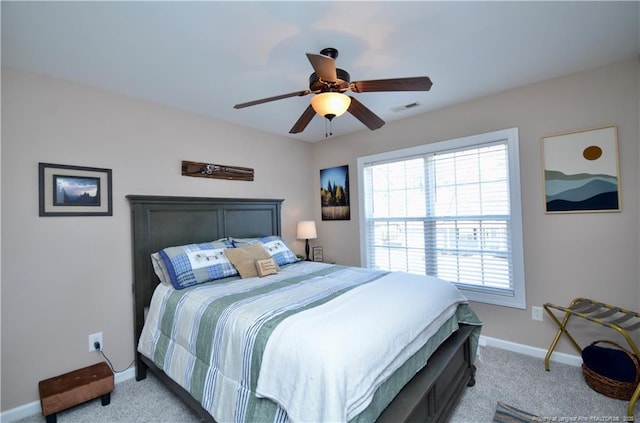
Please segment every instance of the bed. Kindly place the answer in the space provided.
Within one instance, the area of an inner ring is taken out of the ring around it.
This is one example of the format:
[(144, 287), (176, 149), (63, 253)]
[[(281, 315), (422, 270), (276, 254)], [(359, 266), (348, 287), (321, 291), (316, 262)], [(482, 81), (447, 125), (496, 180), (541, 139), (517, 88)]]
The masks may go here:
[[(132, 216), (134, 323), (134, 338), (137, 380), (143, 380), (149, 369), (206, 421), (216, 422), (209, 410), (221, 408), (228, 398), (202, 400), (207, 394), (195, 395), (176, 374), (176, 370), (159, 365), (162, 361), (139, 345), (146, 345), (153, 336), (146, 333), (145, 320), (157, 322), (162, 319), (150, 305), (156, 291), (155, 304), (163, 296), (183, 294), (193, 287), (173, 292), (158, 280), (150, 256), (169, 247), (227, 239), (242, 240), (281, 236), (281, 209), (283, 200), (128, 195)], [(402, 347), (391, 354), (407, 355), (389, 377), (375, 381), (377, 386), (362, 388), (369, 393), (367, 399), (350, 408), (351, 415), (343, 415), (339, 420), (354, 422), (442, 422), (447, 420), (465, 386), (473, 386), (475, 370), (474, 361), (481, 324), (467, 304), (457, 304), (454, 310), (441, 317), (446, 324), (430, 329), (427, 343), (416, 340), (412, 350)], [(274, 415), (269, 414), (269, 421), (304, 421), (308, 419), (294, 410), (296, 403), (296, 392), (275, 402), (264, 393), (273, 388), (273, 380), (282, 378), (284, 382), (295, 383), (296, 379), (286, 379), (295, 372), (278, 372), (278, 364), (286, 367), (287, 361), (278, 352), (290, 338), (285, 331), (298, 324), (296, 315), (279, 320), (272, 333), (262, 343), (263, 377), (258, 379), (260, 366), (253, 369), (254, 381), (248, 390), (246, 402), (252, 404), (241, 421), (263, 421), (264, 410), (276, 410)], [(269, 283), (272, 279), (279, 283), (306, 278), (304, 284), (329, 283), (318, 278), (319, 274), (335, 278), (331, 283), (348, 283), (339, 299), (360, 300), (367, 291), (375, 299), (374, 287), (384, 286), (393, 275), (372, 273), (365, 269), (308, 262), (286, 264), (277, 274), (255, 279), (229, 278), (227, 286), (241, 290), (242, 283)], [(308, 308), (314, 310), (324, 310), (338, 301), (333, 293), (316, 306)], [(220, 292), (221, 285), (202, 284), (192, 291)], [(312, 374), (322, 368), (311, 361), (301, 369)], [(342, 305), (348, 312), (355, 313), (353, 303), (346, 302)], [(289, 345), (284, 351), (297, 351), (298, 337), (295, 342)], [(291, 407), (291, 420), (284, 410), (285, 404)], [(341, 384), (328, 392), (342, 392)], [(352, 314), (348, 321), (357, 320), (357, 314)], [(311, 398), (314, 387), (310, 386), (307, 392)], [(300, 284), (290, 285), (297, 293)], [(324, 417), (315, 420), (327, 420), (327, 414), (316, 414)], [(345, 348), (343, 356), (350, 356), (345, 352), (355, 348)], [(310, 311), (306, 311), (299, 316), (309, 316)], [(225, 416), (220, 422), (229, 421)]]

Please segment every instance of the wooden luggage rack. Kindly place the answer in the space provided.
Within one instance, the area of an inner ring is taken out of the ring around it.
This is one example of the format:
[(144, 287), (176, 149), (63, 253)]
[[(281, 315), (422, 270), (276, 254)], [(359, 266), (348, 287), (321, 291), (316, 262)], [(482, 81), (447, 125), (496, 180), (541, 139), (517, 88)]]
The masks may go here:
[[(628, 310), (589, 299), (579, 297), (574, 299), (568, 307), (561, 306), (550, 303), (544, 303), (544, 309), (559, 328), (546, 355), (544, 361), (546, 370), (550, 371), (549, 360), (562, 334), (566, 335), (578, 352), (582, 353), (582, 349), (566, 328), (568, 322), (571, 316), (575, 316), (612, 329), (624, 337), (633, 352), (636, 356), (640, 357), (640, 352), (634, 341), (630, 337), (629, 332), (640, 329), (640, 313)], [(627, 413), (628, 417), (633, 417), (634, 407), (640, 396), (640, 386), (639, 384), (628, 404)], [(565, 313), (562, 321), (556, 317), (552, 309), (554, 309)]]

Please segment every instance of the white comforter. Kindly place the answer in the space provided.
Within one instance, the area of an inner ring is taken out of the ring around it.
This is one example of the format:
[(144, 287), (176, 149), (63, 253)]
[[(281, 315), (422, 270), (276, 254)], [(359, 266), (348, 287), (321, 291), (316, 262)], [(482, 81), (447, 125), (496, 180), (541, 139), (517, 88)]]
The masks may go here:
[(458, 304), (466, 302), (466, 298), (450, 284), (435, 278), (399, 273), (392, 273), (375, 281), (352, 290), (325, 304), (289, 317), (274, 330), (266, 345), (256, 391), (257, 395), (272, 399), (285, 409), (290, 420), (294, 422), (346, 422), (366, 408), (380, 384), (420, 348), (455, 311)]
[[(237, 280), (226, 283), (205, 284), (179, 291), (164, 285), (157, 286), (138, 347), (139, 351), (148, 357), (170, 377), (188, 391), (220, 422), (286, 421), (301, 422), (346, 422), (366, 408), (377, 388), (430, 338), (455, 312), (458, 305), (467, 301), (453, 285), (438, 279), (401, 273), (380, 274), (366, 269), (333, 267), (322, 263), (303, 262), (283, 267), (277, 275)], [(256, 397), (268, 398), (276, 403), (260, 400)], [(266, 338), (258, 333), (271, 333)]]

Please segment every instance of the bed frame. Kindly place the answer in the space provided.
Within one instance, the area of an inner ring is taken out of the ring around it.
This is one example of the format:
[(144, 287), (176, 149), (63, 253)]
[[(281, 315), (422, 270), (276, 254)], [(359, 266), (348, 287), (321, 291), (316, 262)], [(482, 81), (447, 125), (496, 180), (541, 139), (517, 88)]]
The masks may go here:
[[(210, 241), (230, 236), (242, 238), (281, 234), (281, 207), (283, 200), (265, 199), (210, 198), (128, 195), (132, 216), (134, 323), (134, 343), (137, 381), (146, 379), (147, 368), (151, 371), (206, 421), (215, 422), (210, 414), (180, 386), (167, 376), (148, 359), (137, 352), (137, 345), (142, 331), (146, 309), (150, 303), (153, 292), (159, 281), (153, 270), (150, 258), (151, 254), (165, 247)], [(471, 362), (471, 326), (461, 325), (460, 329), (449, 337), (429, 359), (429, 364), (416, 374), (394, 399), (378, 418), (377, 423), (420, 422), (446, 422), (465, 386), (474, 386), (475, 367)]]

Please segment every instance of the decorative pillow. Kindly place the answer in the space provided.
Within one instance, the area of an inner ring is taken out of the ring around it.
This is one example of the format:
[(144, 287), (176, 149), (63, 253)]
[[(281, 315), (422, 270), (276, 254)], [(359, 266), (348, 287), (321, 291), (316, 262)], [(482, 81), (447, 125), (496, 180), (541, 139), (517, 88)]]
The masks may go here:
[(167, 285), (171, 286), (172, 284), (166, 268), (163, 261), (158, 252), (151, 254), (152, 263), (154, 270), (155, 274), (157, 275), (161, 283)]
[(260, 238), (230, 238), (235, 248), (246, 247), (244, 246), (254, 245), (260, 243)]
[(166, 248), (158, 252), (164, 264), (170, 280), (175, 289), (182, 289), (196, 284), (237, 275), (237, 272), (224, 253), (225, 249), (232, 248), (232, 243), (228, 241), (215, 241), (206, 243), (192, 244)]
[(278, 266), (281, 266), (299, 261), (295, 254), (291, 251), (281, 238), (277, 236), (270, 236), (266, 237), (260, 238), (260, 241), (263, 245), (265, 249), (269, 254), (275, 261)]
[(257, 271), (257, 274), (261, 277), (277, 273), (279, 269), (273, 258), (266, 258), (268, 259), (255, 260), (255, 267)]
[(256, 243), (256, 244), (238, 248), (233, 248), (225, 250), (225, 253), (229, 260), (239, 273), (241, 278), (246, 278), (259, 276), (256, 267), (256, 260), (265, 259), (269, 259), (270, 255), (266, 251), (261, 243)]

